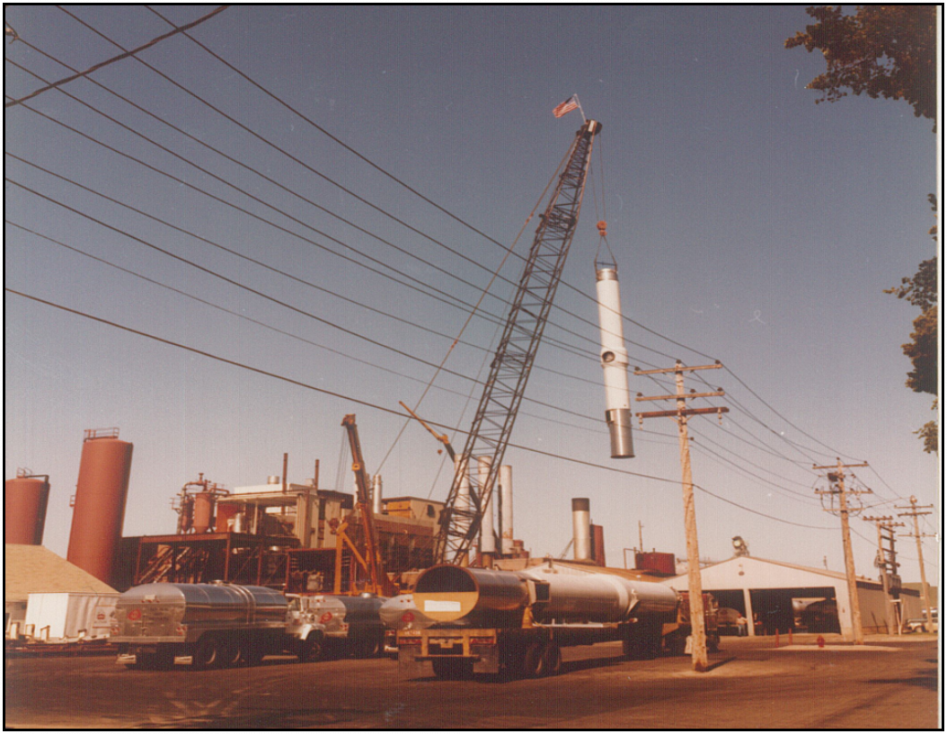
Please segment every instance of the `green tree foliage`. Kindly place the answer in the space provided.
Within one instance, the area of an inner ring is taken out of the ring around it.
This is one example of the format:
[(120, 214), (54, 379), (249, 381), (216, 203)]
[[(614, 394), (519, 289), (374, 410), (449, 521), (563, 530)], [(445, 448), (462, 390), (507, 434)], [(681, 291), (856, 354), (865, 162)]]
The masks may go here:
[[(914, 331), (910, 335), (911, 341), (901, 346), (904, 353), (911, 361), (912, 369), (908, 374), (906, 386), (915, 391), (935, 395), (933, 410), (937, 405), (938, 374), (938, 260), (936, 256), (919, 264), (917, 273), (911, 278), (902, 278), (901, 285), (884, 291), (905, 300), (921, 309), (921, 313), (913, 322)], [(929, 453), (937, 452), (938, 436), (938, 424), (931, 420), (916, 432), (924, 443), (924, 450)], [(936, 198), (930, 194), (929, 200), (936, 216)], [(937, 229), (935, 225), (930, 231), (932, 238), (937, 241)]]
[(858, 6), (854, 14), (844, 15), (840, 7), (830, 6), (808, 7), (806, 12), (818, 22), (785, 41), (785, 48), (805, 47), (807, 51), (821, 50), (827, 64), (827, 70), (809, 83), (806, 87), (823, 92), (818, 102), (827, 101), (833, 102), (851, 93), (856, 95), (865, 94), (872, 98), (902, 99), (912, 104), (916, 116), (934, 119), (936, 107), (936, 5), (874, 5)]
[[(844, 14), (839, 6), (807, 7), (806, 13), (817, 21), (784, 42), (787, 49), (803, 46), (809, 52), (819, 49), (826, 60), (827, 71), (814, 78), (806, 87), (823, 92), (817, 103), (824, 101), (834, 102), (850, 94), (906, 101), (914, 108), (915, 116), (934, 119), (936, 110), (936, 5), (858, 5), (854, 14)], [(933, 410), (937, 409), (938, 369), (938, 265), (936, 256), (921, 263), (915, 276), (903, 278), (900, 286), (885, 290), (921, 309), (921, 313), (914, 321), (910, 342), (901, 346), (912, 364), (906, 384), (913, 391), (935, 395)], [(932, 420), (915, 432), (923, 440), (926, 453), (936, 452), (938, 444), (938, 423)], [(929, 199), (936, 216), (936, 199), (932, 194)], [(929, 232), (937, 242), (937, 226)]]

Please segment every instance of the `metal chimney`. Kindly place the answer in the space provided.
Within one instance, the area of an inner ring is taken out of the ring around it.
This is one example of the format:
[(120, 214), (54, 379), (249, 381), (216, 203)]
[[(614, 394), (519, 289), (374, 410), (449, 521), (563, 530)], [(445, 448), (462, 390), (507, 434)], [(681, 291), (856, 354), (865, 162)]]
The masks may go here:
[(574, 559), (578, 561), (587, 561), (592, 560), (592, 552), (590, 514), (590, 502), (588, 498), (573, 498), (572, 503)]
[(376, 515), (380, 515), (383, 513), (382, 500), (382, 478), (380, 474), (375, 474), (372, 479), (372, 512)]
[(632, 458), (634, 454), (632, 440), (631, 414), (627, 372), (628, 358), (624, 342), (617, 267), (613, 265), (596, 266), (596, 285), (600, 325), (601, 347), (600, 358), (603, 369), (606, 395), (606, 420), (609, 428), (612, 458)]
[(500, 502), (501, 551), (504, 556), (511, 555), (513, 548), (513, 505), (512, 482), (512, 467), (508, 465), (501, 465), (499, 474)]
[(480, 551), (482, 555), (492, 557), (496, 551), (494, 527), (492, 493), (488, 503), (482, 503), (488, 492), (487, 480), (491, 469), (492, 458), (488, 456), (482, 456), (477, 458), (478, 468), (478, 478), (481, 494), (482, 513), (480, 533), (481, 537)]

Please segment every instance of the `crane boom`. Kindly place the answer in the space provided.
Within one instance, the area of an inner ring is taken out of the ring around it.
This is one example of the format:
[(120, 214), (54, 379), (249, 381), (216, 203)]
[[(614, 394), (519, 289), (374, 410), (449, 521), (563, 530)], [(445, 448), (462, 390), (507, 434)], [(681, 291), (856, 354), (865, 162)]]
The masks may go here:
[(348, 435), (353, 462), (352, 467), (355, 476), (356, 490), (355, 505), (362, 526), (363, 544), (363, 554), (358, 553), (358, 549), (345, 532), (348, 523), (347, 519), (337, 530), (339, 541), (337, 552), (336, 593), (340, 593), (341, 573), (340, 564), (341, 560), (342, 542), (348, 544), (359, 563), (368, 573), (372, 592), (379, 595), (391, 596), (397, 591), (385, 573), (384, 566), (379, 550), (372, 512), (368, 475), (366, 470), (354, 414), (349, 414), (344, 417), (342, 424)]
[[(601, 130), (601, 123), (589, 119), (578, 131), (557, 185), (541, 218), (470, 431), (441, 516), (438, 535), (435, 541), (435, 559), (440, 562), (466, 563), (471, 546), (479, 531), (484, 510), (489, 504), (492, 492), (559, 281), (578, 220), (594, 138)], [(482, 479), (468, 470), (469, 460), (483, 456), (491, 458), (488, 473)], [(456, 502), (464, 473), (470, 474), (470, 501), (468, 507), (458, 506)]]

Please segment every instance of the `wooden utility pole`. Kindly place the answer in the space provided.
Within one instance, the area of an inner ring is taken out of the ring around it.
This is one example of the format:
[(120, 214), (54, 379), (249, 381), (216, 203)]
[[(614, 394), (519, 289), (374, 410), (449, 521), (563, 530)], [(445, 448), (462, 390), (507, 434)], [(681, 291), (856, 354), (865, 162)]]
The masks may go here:
[[(839, 457), (835, 466), (821, 466), (813, 465), (814, 470), (834, 470), (827, 473), (827, 478), (833, 488), (826, 490), (815, 490), (816, 494), (823, 495), (837, 496), (839, 500), (839, 507), (838, 511), (841, 521), (846, 571), (850, 601), (850, 612), (855, 644), (860, 645), (864, 644), (864, 639), (857, 588), (849, 522), (850, 511), (848, 506), (847, 493), (857, 495), (872, 490), (846, 490), (843, 469), (857, 467), (867, 467), (869, 463), (865, 462), (858, 464), (842, 464)], [(835, 508), (831, 507), (827, 510), (835, 514)]]
[(687, 425), (688, 415), (714, 413), (721, 414), (729, 410), (725, 407), (687, 409), (685, 400), (700, 397), (724, 396), (724, 390), (702, 393), (684, 393), (684, 372), (707, 369), (718, 369), (723, 366), (718, 362), (713, 365), (686, 367), (678, 359), (673, 369), (635, 370), (635, 375), (643, 375), (674, 372), (676, 384), (676, 394), (647, 397), (638, 394), (636, 401), (676, 399), (677, 410), (638, 413), (639, 419), (658, 417), (675, 417), (678, 424), (684, 508), (684, 514), (688, 559), (688, 589), (691, 629), (691, 647), (693, 668), (699, 673), (708, 670), (708, 663), (704, 609), (699, 561), (699, 552)]
[[(916, 540), (919, 560), (922, 586), (922, 597), (925, 609), (926, 619), (926, 631), (933, 632), (933, 622), (929, 588), (926, 578), (921, 540), (921, 538), (926, 536), (920, 533), (918, 521), (919, 516), (932, 514), (928, 512), (919, 512), (919, 510), (933, 509), (933, 505), (917, 507), (917, 497), (912, 495), (910, 499), (911, 508), (896, 505), (896, 509), (910, 510), (909, 512), (899, 513), (899, 516), (912, 516), (914, 523), (914, 531), (913, 536)], [(907, 537), (913, 537), (909, 533)]]
[[(879, 569), (883, 586), (885, 601), (885, 614), (886, 626), (888, 634), (894, 634), (896, 627), (893, 598), (898, 598), (901, 587), (900, 578), (897, 573), (898, 564), (896, 561), (894, 527), (903, 526), (903, 523), (894, 523), (891, 515), (881, 517), (864, 517), (863, 520), (876, 523), (879, 550), (878, 550), (876, 565)], [(889, 542), (889, 548), (885, 548), (885, 541)]]

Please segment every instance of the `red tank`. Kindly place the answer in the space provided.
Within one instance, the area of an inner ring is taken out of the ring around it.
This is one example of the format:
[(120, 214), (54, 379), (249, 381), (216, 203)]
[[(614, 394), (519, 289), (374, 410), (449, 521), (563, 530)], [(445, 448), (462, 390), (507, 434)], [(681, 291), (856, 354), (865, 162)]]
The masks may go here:
[(86, 430), (83, 446), (76, 492), (73, 519), (66, 559), (106, 583), (110, 583), (116, 554), (122, 531), (133, 448), (131, 443), (118, 440), (118, 429)]
[(214, 511), (216, 497), (215, 493), (206, 491), (194, 495), (193, 516), (193, 525), (194, 532), (199, 534), (204, 533), (211, 529)]
[(6, 543), (15, 544), (42, 545), (42, 541), (50, 487), (47, 475), (18, 474), (17, 478), (5, 481), (5, 493), (4, 534)]

